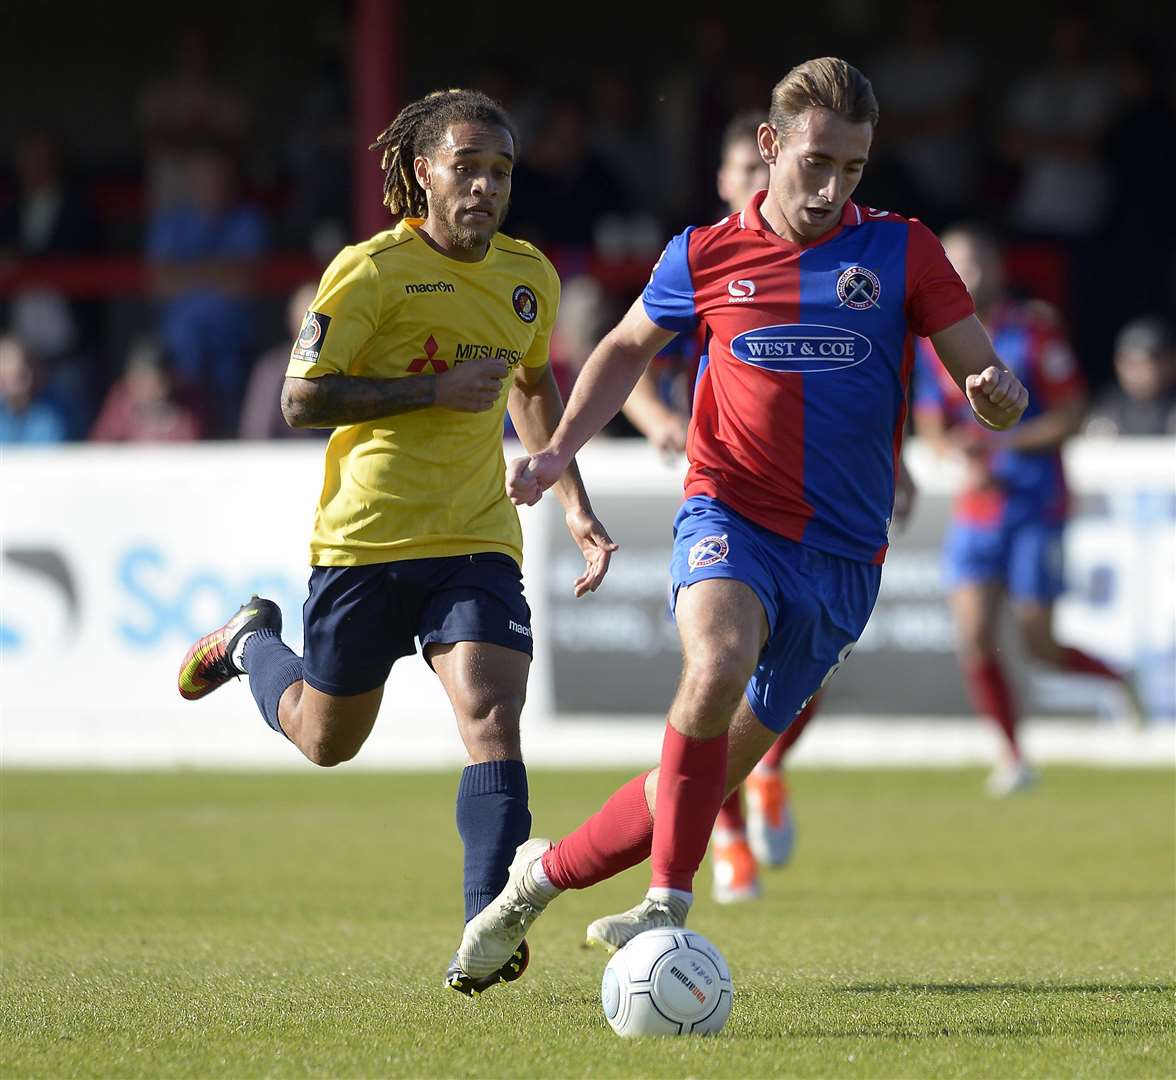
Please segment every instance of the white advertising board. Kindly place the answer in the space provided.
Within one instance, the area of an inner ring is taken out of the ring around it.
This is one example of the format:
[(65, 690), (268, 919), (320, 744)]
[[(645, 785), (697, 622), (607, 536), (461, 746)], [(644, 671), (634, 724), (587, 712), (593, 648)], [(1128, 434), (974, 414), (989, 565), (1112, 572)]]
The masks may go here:
[[(175, 686), (176, 669), (187, 647), (256, 591), (282, 605), (288, 644), (299, 651), (307, 576), (307, 537), (322, 475), (322, 445), (225, 443), (182, 446), (6, 448), (0, 463), (0, 700), (4, 765), (204, 765), (284, 767), (302, 763), (296, 750), (262, 724), (244, 680), (194, 704), (181, 700)], [(1171, 443), (1072, 446), (1070, 473), (1079, 492), (1099, 494), (1109, 512), (1071, 535), (1078, 568), (1116, 566), (1115, 603), (1101, 606), (1068, 596), (1059, 609), (1059, 625), (1078, 644), (1093, 637), (1122, 662), (1142, 649), (1169, 664), (1176, 653), (1173, 510), (1176, 499), (1176, 452)], [(651, 707), (605, 716), (556, 712), (559, 679), (549, 626), (558, 621), (562, 645), (576, 644), (575, 623), (581, 618), (590, 644), (608, 605), (633, 589), (623, 543), (612, 580), (595, 596), (553, 610), (553, 602), (576, 560), (556, 506), (523, 510), (527, 587), (536, 627), (536, 653), (525, 720), (525, 751), (533, 762), (574, 765), (651, 761), (660, 746), (661, 722)], [(444, 695), (420, 656), (399, 661), (393, 671), (378, 724), (356, 763), (371, 767), (458, 764), (464, 757)], [(672, 508), (682, 469), (662, 462), (643, 445), (597, 443), (582, 455), (582, 467), (594, 495), (655, 496)], [(892, 752), (903, 743), (903, 718), (890, 718), (885, 739), (862, 741), (861, 731), (877, 728), (860, 715), (841, 716), (831, 706), (828, 719), (807, 735), (797, 760), (912, 760)], [(1133, 743), (1117, 732), (1119, 760), (1162, 760), (1170, 748), (1172, 729), (1161, 725)], [(953, 478), (914, 446), (911, 461), (925, 492), (943, 494)], [(953, 760), (984, 760), (992, 745), (976, 723), (963, 718), (955, 726), (968, 734)], [(656, 554), (645, 553), (638, 592), (647, 593)], [(944, 761), (943, 748), (913, 758)], [(1088, 710), (1086, 699), (1073, 700), (1075, 714)], [(558, 663), (575, 665), (574, 650)]]

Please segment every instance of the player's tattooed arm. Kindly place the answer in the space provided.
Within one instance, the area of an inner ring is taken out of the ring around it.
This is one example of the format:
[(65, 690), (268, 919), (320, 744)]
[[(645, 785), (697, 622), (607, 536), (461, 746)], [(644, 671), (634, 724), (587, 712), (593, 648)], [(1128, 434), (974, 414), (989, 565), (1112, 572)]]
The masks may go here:
[(501, 393), (508, 366), (500, 359), (484, 358), (453, 366), (441, 374), (385, 379), (338, 375), (327, 375), (312, 379), (287, 376), (284, 383), (281, 402), (283, 414), (289, 426), (296, 428), (332, 427), (374, 420), (435, 405), (459, 412), (482, 412), (494, 407)]
[(282, 413), (291, 428), (314, 428), (333, 427), (373, 420), (426, 407), (433, 404), (436, 396), (436, 376), (392, 379), (365, 378), (339, 375), (327, 375), (311, 379), (286, 377), (281, 398)]

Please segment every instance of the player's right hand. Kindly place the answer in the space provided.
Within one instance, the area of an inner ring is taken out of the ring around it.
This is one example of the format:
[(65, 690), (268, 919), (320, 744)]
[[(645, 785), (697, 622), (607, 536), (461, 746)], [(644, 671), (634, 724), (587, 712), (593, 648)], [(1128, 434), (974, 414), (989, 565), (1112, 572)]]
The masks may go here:
[(508, 370), (507, 364), (501, 359), (488, 357), (464, 362), (436, 376), (435, 405), (457, 411), (481, 412), (492, 408), (499, 398)]
[(536, 454), (512, 460), (508, 469), (506, 482), (507, 494), (515, 505), (533, 505), (537, 503), (545, 490), (556, 483), (567, 467), (567, 463), (556, 452), (545, 450)]

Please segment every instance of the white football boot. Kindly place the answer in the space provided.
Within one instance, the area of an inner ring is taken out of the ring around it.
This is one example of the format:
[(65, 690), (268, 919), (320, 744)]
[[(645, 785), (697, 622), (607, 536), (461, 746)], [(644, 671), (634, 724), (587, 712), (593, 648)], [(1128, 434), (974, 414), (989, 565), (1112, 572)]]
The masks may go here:
[(993, 769), (986, 781), (986, 791), (992, 798), (1003, 798), (1028, 791), (1035, 787), (1040, 778), (1038, 772), (1021, 760), (1002, 763)]
[(531, 868), (553, 846), (550, 840), (533, 837), (518, 847), (509, 869), (507, 885), (487, 906), (466, 925), (456, 958), (459, 969), (472, 979), (482, 979), (497, 971), (515, 954), (531, 925), (560, 890), (542, 888), (532, 877)]
[(625, 912), (615, 915), (602, 917), (589, 925), (586, 932), (587, 944), (601, 946), (611, 953), (619, 949), (639, 934), (649, 930), (666, 927), (677, 928), (684, 927), (689, 910), (689, 904), (679, 897), (652, 898), (647, 896), (639, 904)]

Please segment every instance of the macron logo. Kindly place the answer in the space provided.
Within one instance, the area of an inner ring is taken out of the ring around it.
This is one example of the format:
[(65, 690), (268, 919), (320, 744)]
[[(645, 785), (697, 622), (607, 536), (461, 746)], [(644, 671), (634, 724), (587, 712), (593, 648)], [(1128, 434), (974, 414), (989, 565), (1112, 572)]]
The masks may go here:
[(508, 626), (511, 631), (531, 639), (532, 635), (531, 629), (512, 620), (508, 620)]
[(739, 303), (748, 302), (755, 296), (756, 288), (754, 281), (747, 279), (735, 279), (727, 283), (727, 289), (729, 296), (728, 303)]
[(438, 292), (445, 293), (455, 293), (455, 286), (449, 282), (440, 281), (431, 283), (418, 283), (406, 284), (404, 287), (407, 294), (432, 293)]

